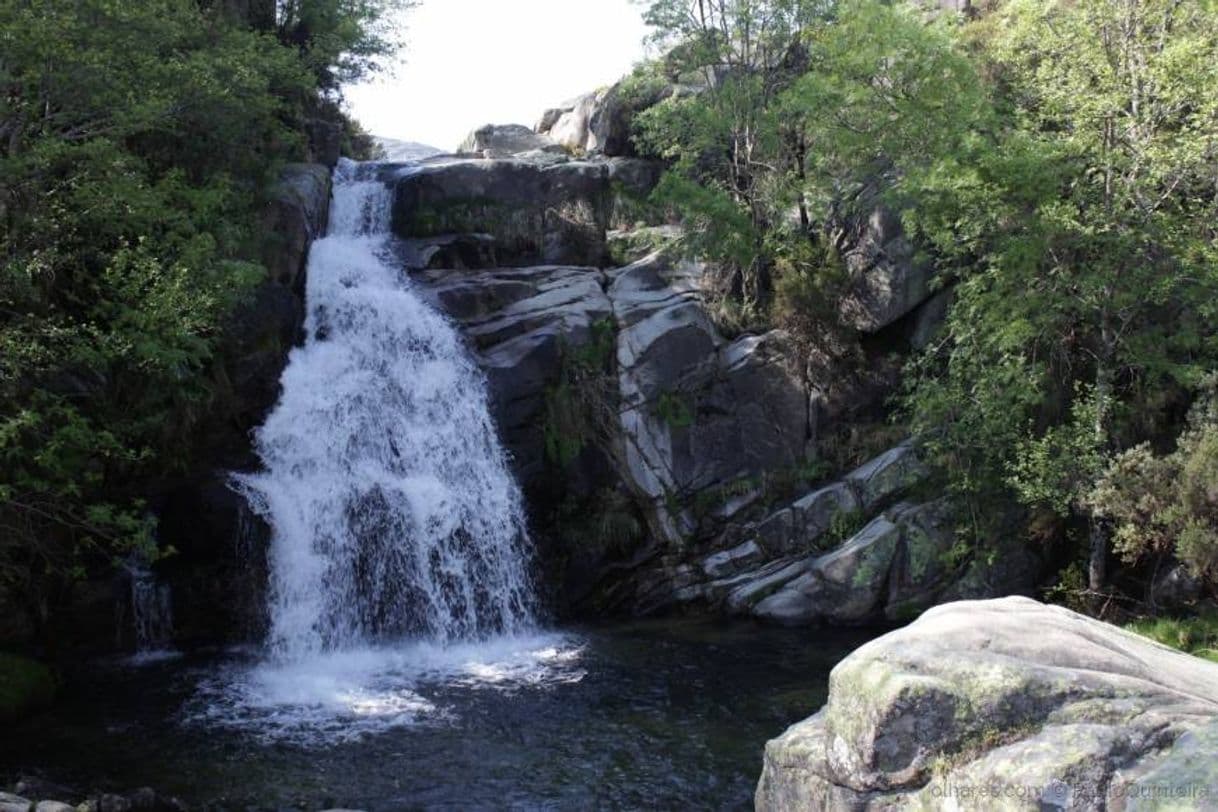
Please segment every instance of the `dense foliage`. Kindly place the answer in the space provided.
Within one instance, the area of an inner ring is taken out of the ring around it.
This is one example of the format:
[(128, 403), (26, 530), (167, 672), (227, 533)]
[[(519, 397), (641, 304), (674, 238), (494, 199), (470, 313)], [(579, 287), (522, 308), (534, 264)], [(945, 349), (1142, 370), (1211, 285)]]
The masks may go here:
[[(1218, 269), (1218, 11), (1208, 0), (1003, 0), (959, 15), (912, 3), (796, 0), (654, 0), (649, 19), (673, 47), (659, 68), (683, 83), (703, 72), (697, 91), (673, 96), (641, 117), (637, 142), (675, 162), (658, 195), (702, 228), (697, 248), (740, 273), (732, 295), (765, 318), (822, 340), (843, 330), (834, 305), (844, 278), (835, 253), (842, 223), (883, 199), (937, 270), (937, 284), (951, 289), (953, 305), (939, 339), (911, 361), (900, 413), (917, 434), (961, 509), (963, 530), (972, 545), (1012, 532), (1075, 546), (1089, 566), (1088, 590), (1103, 591), (1114, 522), (1119, 553), (1131, 562), (1150, 550), (1181, 557), (1212, 579), (1215, 538), (1209, 517), (1211, 429), (1192, 423), (1170, 456), (1159, 460), (1142, 442), (1170, 451), (1197, 387), (1215, 363), (1214, 306)], [(1130, 529), (1141, 487), (1122, 482), (1135, 467), (1165, 506), (1153, 519), (1160, 531)]]
[(0, 595), (19, 596), (41, 618), (65, 583), (131, 548), (150, 550), (152, 528), (139, 497), (157, 480), (191, 466), (192, 433), (214, 398), (219, 333), (226, 318), (266, 273), (258, 263), (261, 195), (282, 164), (306, 156), (306, 118), (336, 109), (336, 84), (370, 69), (391, 44), (376, 22), (390, 0), (304, 0), (288, 3), (251, 3), (245, 16), (230, 11), (237, 4), (172, 0), (17, 0), (0, 4), (0, 312)]

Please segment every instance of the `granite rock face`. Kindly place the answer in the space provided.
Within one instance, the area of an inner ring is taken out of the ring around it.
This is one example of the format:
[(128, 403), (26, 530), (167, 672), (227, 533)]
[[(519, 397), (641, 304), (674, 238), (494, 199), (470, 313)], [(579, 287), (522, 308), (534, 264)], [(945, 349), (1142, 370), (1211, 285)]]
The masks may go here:
[(564, 151), (562, 146), (549, 137), (535, 132), (526, 126), (517, 124), (501, 125), (488, 124), (471, 132), (458, 148), (458, 155), (486, 158), (501, 158), (533, 151), (560, 153)]
[(1216, 776), (1213, 755), (1218, 738), (1218, 665), (1181, 653), (1099, 621), (1026, 598), (1012, 597), (996, 600), (958, 602), (935, 607), (908, 626), (864, 645), (833, 669), (827, 706), (768, 743), (755, 801), (759, 810), (913, 809), (1014, 810), (1213, 808), (1214, 799), (1196, 795), (1212, 792)]
[[(616, 85), (544, 113), (535, 133), (519, 126), (480, 128), (463, 146), (466, 156), (433, 158), (395, 172), (393, 222), (405, 266), (425, 293), (460, 325), (487, 376), (494, 412), (541, 535), (547, 523), (580, 501), (589, 508), (626, 499), (644, 529), (632, 548), (583, 568), (612, 574), (598, 611), (655, 612), (689, 603), (787, 624), (858, 624), (905, 619), (942, 599), (1028, 593), (1040, 563), (1023, 553), (1000, 571), (954, 552), (951, 505), (914, 493), (925, 472), (910, 443), (900, 444), (833, 482), (804, 482), (776, 501), (772, 481), (795, 477), (815, 454), (823, 421), (835, 419), (823, 402), (834, 381), (816, 379), (782, 330), (727, 337), (708, 306), (719, 284), (714, 269), (681, 256), (681, 231), (647, 201), (664, 167), (634, 155), (623, 129), (633, 113), (682, 90), (674, 86), (637, 97)], [(851, 216), (833, 234), (853, 280), (840, 306), (846, 322), (867, 334), (899, 324), (901, 340), (916, 347), (931, 341), (945, 314), (948, 294), (933, 295), (930, 266), (917, 257), (900, 224), (872, 188), (850, 203)]]
[(565, 161), (552, 164), (521, 158), (498, 160), (456, 160), (426, 164), (402, 176), (396, 183), (393, 208), (393, 229), (402, 238), (423, 238), (454, 234), (488, 234), (493, 238), (498, 259), (502, 264), (519, 266), (545, 264), (602, 265), (606, 254), (605, 235), (609, 221), (608, 172), (604, 164)]
[[(876, 332), (911, 314), (932, 296), (933, 265), (929, 260), (918, 255), (912, 243), (905, 234), (899, 218), (883, 204), (877, 204), (863, 215), (849, 220), (837, 237), (850, 278), (848, 290), (839, 307), (844, 322), (863, 332)], [(931, 328), (925, 325), (918, 332), (928, 334)], [(930, 340), (920, 335), (916, 340)]]

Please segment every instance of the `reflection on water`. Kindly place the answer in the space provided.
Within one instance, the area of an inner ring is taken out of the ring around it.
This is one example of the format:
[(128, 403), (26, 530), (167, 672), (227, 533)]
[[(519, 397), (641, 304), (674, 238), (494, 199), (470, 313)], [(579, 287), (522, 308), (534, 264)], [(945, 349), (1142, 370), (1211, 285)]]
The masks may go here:
[(377, 810), (448, 808), (750, 808), (765, 741), (822, 705), (831, 666), (871, 634), (775, 629), (743, 623), (651, 622), (582, 630), (467, 646), (416, 645), (327, 655), (307, 665), (260, 666), (259, 652), (231, 652), (129, 666), (85, 664), (70, 679), (64, 700), (51, 713), (27, 721), (0, 739), (0, 780), (31, 772), (75, 787), (122, 791), (147, 784), (199, 808), (320, 808), (338, 806)]

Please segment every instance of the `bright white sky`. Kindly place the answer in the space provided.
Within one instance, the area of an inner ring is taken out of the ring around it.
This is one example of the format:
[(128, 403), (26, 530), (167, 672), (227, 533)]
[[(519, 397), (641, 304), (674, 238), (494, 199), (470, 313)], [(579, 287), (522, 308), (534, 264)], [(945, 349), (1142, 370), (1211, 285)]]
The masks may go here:
[(405, 16), (406, 42), (400, 65), (374, 83), (348, 87), (347, 96), (353, 115), (374, 135), (425, 143), (445, 150), (455, 148), (469, 131), (486, 123), (533, 125), (543, 110), (585, 92), (613, 83), (642, 58), (646, 29), (641, 20), (640, 7), (628, 0), (425, 0)]

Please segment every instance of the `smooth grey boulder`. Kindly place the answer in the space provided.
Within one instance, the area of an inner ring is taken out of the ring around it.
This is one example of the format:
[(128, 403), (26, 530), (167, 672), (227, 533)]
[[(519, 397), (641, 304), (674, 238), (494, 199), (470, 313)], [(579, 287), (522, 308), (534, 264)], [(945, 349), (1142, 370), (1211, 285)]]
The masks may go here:
[(772, 513), (757, 523), (754, 533), (758, 541), (770, 555), (779, 556), (814, 552), (822, 547), (821, 538), (838, 516), (858, 513), (862, 507), (855, 490), (844, 480), (819, 489)]
[(838, 306), (844, 323), (864, 332), (873, 333), (893, 323), (912, 312), (932, 295), (933, 266), (929, 260), (918, 255), (913, 245), (904, 233), (899, 218), (883, 204), (874, 207), (869, 214), (853, 222), (836, 240), (843, 248), (842, 255), (849, 274), (848, 290)]
[(805, 572), (751, 607), (752, 614), (768, 619), (790, 624), (805, 624), (820, 620), (855, 622), (871, 617), (876, 611), (901, 534), (900, 528), (887, 517), (881, 516), (871, 522), (861, 531), (836, 550), (811, 561)]
[(758, 521), (753, 534), (764, 549), (773, 556), (779, 556), (815, 552), (824, 548), (822, 537), (834, 522), (849, 516), (868, 516), (923, 479), (926, 472), (911, 442), (904, 442), (867, 462), (845, 475), (840, 481), (814, 490)]
[(50, 800), (38, 801), (34, 808), (34, 812), (76, 812), (76, 807), (66, 803)]
[[(1215, 781), (1213, 746), (1218, 740), (1218, 665), (1167, 648), (1142, 637), (1067, 610), (1018, 596), (995, 600), (958, 602), (929, 609), (914, 623), (860, 647), (832, 671), (826, 707), (767, 744), (755, 801), (758, 810), (918, 809), (1033, 810), (1164, 808), (1213, 808), (1212, 801), (1195, 803), (1197, 790)], [(1187, 800), (1178, 807), (1155, 807), (1132, 790), (1151, 787)]]
[[(899, 502), (927, 473), (910, 442), (902, 443), (865, 463), (835, 482), (819, 487), (757, 518), (742, 521), (735, 515), (758, 499), (758, 488), (734, 487), (711, 515), (730, 524), (718, 541), (724, 547), (703, 556), (697, 568), (672, 568), (672, 602), (699, 602), (791, 626), (826, 623), (861, 624), (903, 618), (934, 603), (946, 591), (970, 591), (970, 597), (989, 597), (1025, 591), (1021, 577), (1037, 571), (1030, 567), (986, 579), (979, 576), (1000, 572), (982, 561), (954, 562), (949, 554), (955, 537), (949, 506), (941, 500), (923, 504)], [(671, 519), (679, 530), (681, 513)], [(964, 577), (972, 578), (965, 587), (959, 583)]]
[(544, 113), (537, 127), (539, 133), (547, 134), (554, 141), (574, 153), (585, 153), (587, 149), (589, 120), (597, 104), (598, 93), (593, 92), (578, 97), (562, 107), (549, 110)]
[(862, 509), (869, 510), (925, 477), (926, 471), (911, 442), (903, 442), (846, 475), (845, 480), (856, 492)]
[(504, 158), (535, 151), (545, 153), (564, 152), (563, 148), (552, 139), (523, 125), (515, 124), (501, 125), (487, 124), (471, 132), (458, 148), (457, 155), (485, 158)]
[(6, 792), (0, 792), (0, 812), (31, 812), (33, 804), (29, 799)]
[(730, 549), (706, 557), (701, 564), (701, 569), (708, 575), (716, 578), (735, 573), (743, 568), (760, 560), (764, 555), (755, 542), (750, 540)]
[(395, 233), (401, 238), (429, 238), (455, 234), (487, 234), (493, 239), (496, 258), (504, 265), (520, 266), (550, 264), (600, 266), (606, 258), (605, 236), (609, 217), (607, 170), (603, 164), (571, 162), (547, 166), (530, 161), (514, 160), (452, 160), (423, 165), (400, 175), (395, 182), (392, 220)]
[(807, 569), (755, 603), (735, 607), (759, 617), (791, 625), (819, 623), (856, 624), (888, 619), (902, 619), (933, 604), (956, 573), (946, 557), (955, 538), (946, 503), (934, 502), (920, 505), (900, 503), (874, 519), (836, 549), (810, 559)]
[(637, 151), (632, 139), (634, 119), (638, 114), (668, 98), (699, 92), (699, 88), (687, 85), (660, 83), (627, 91), (624, 80), (607, 88), (572, 99), (561, 106), (545, 111), (538, 122), (537, 132), (548, 135), (555, 141), (576, 154), (599, 154), (608, 157), (621, 156), (634, 157)]

